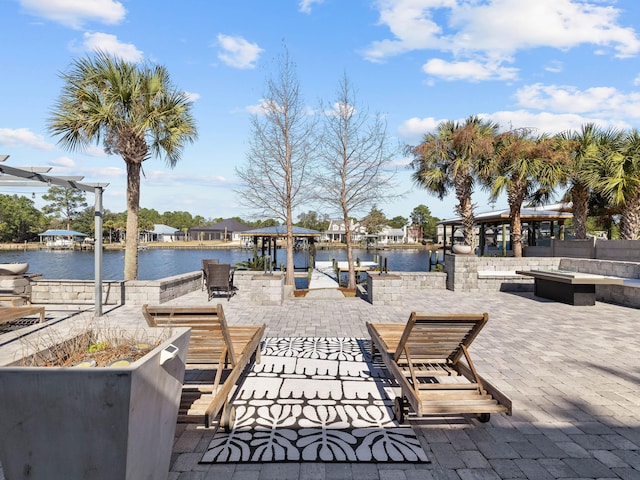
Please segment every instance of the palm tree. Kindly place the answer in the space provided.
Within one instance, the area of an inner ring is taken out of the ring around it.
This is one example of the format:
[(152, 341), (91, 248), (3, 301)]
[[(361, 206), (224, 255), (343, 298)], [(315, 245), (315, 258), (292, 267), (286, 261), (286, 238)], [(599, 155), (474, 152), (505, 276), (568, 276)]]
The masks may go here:
[(563, 177), (563, 167), (562, 162), (563, 154), (556, 141), (545, 136), (533, 136), (530, 130), (525, 128), (513, 130), (500, 134), (496, 139), (494, 156), (490, 161), (483, 164), (480, 170), (479, 175), (485, 185), (491, 189), (491, 198), (495, 199), (504, 191), (506, 191), (510, 214), (512, 251), (515, 257), (522, 257), (522, 233), (521, 208), (525, 200), (529, 200), (535, 203), (540, 203), (551, 196), (554, 188)]
[(565, 183), (570, 187), (565, 197), (572, 202), (572, 208), (574, 231), (575, 239), (587, 239), (587, 221), (589, 213), (589, 203), (590, 195), (597, 179), (593, 174), (593, 164), (598, 161), (600, 149), (599, 144), (606, 140), (608, 134), (601, 131), (593, 122), (582, 125), (580, 132), (569, 132), (561, 134), (558, 138), (566, 149), (567, 155), (564, 176), (561, 183)]
[(640, 229), (640, 133), (634, 129), (625, 133), (617, 131), (611, 131), (611, 141), (602, 145), (601, 165), (599, 171), (600, 179), (596, 186), (602, 193), (612, 206), (620, 208), (620, 239), (638, 240)]
[(80, 150), (91, 144), (103, 144), (106, 153), (120, 155), (126, 164), (127, 174), (127, 215), (124, 280), (133, 280), (137, 278), (138, 262), (138, 219), (142, 162), (154, 156), (164, 156), (169, 167), (174, 167), (181, 157), (184, 144), (193, 142), (197, 136), (195, 122), (191, 114), (191, 103), (186, 93), (178, 90), (171, 83), (166, 67), (130, 63), (99, 51), (94, 58), (88, 57), (74, 61), (69, 72), (62, 75), (65, 84), (49, 124), (49, 129), (54, 134), (62, 136), (58, 143), (71, 150)]
[(458, 202), (454, 210), (462, 218), (465, 245), (473, 245), (474, 227), (475, 221), (472, 200), (477, 169), (480, 160), (492, 154), (494, 150), (493, 142), (498, 130), (498, 124), (480, 119), (476, 116), (471, 116), (462, 123), (447, 121), (440, 123), (435, 133), (430, 133), (425, 136), (423, 142), (410, 150), (414, 157), (411, 165), (414, 170), (412, 178), (415, 184), (436, 195), (441, 201), (453, 188)]

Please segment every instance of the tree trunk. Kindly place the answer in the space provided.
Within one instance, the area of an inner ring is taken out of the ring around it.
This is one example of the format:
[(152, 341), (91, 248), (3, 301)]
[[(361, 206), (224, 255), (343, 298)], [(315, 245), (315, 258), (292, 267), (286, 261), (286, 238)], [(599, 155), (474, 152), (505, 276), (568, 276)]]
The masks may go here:
[(511, 207), (510, 211), (511, 215), (511, 238), (512, 250), (515, 257), (523, 257), (522, 240), (522, 230), (520, 209), (519, 206), (515, 208)]
[[(347, 215), (344, 217), (345, 225), (345, 238), (347, 254), (348, 273), (348, 277), (347, 288), (355, 290), (356, 286), (355, 267), (353, 259), (353, 246), (352, 233), (350, 227), (350, 221)], [(340, 279), (338, 276), (338, 283), (340, 283)]]
[(464, 232), (464, 241), (465, 245), (474, 246), (474, 239), (475, 219), (473, 213), (473, 208), (471, 200), (469, 198), (460, 199), (460, 204), (459, 208), (463, 226)]
[(573, 205), (572, 209), (573, 217), (575, 239), (586, 239), (587, 229), (586, 227), (588, 215), (588, 208), (589, 194), (588, 190), (581, 185), (574, 185), (571, 191), (571, 197)]
[(626, 202), (621, 213), (620, 224), (620, 238), (624, 240), (637, 240), (638, 238), (640, 226), (640, 189), (638, 189)]
[(137, 279), (138, 271), (138, 222), (140, 191), (140, 178), (141, 164), (136, 162), (127, 162), (127, 212), (126, 235), (125, 249), (124, 278), (125, 281)]
[(286, 244), (286, 262), (285, 285), (290, 285), (295, 287), (294, 252), (293, 223), (291, 204), (287, 205), (287, 216), (286, 223), (287, 227)]

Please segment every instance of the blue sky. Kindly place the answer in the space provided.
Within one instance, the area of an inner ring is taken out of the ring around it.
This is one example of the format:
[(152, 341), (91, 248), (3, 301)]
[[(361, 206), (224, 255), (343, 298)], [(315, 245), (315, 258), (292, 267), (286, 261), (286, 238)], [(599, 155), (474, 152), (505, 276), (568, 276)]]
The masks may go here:
[[(634, 128), (640, 127), (640, 2), (634, 0), (241, 0), (233, 1), (190, 0), (186, 2), (159, 0), (0, 0), (0, 29), (4, 41), (0, 54), (0, 154), (10, 154), (10, 166), (48, 165), (56, 175), (85, 175), (85, 182), (108, 182), (103, 206), (114, 212), (125, 211), (125, 163), (118, 157), (104, 155), (98, 147), (82, 153), (62, 150), (47, 130), (47, 120), (63, 85), (58, 74), (68, 68), (73, 59), (101, 49), (132, 61), (148, 61), (166, 65), (176, 86), (192, 95), (200, 139), (186, 148), (181, 162), (171, 170), (158, 158), (145, 162), (140, 206), (163, 211), (185, 210), (209, 218), (251, 215), (235, 200), (238, 183), (234, 168), (246, 163), (251, 115), (257, 111), (268, 78), (276, 71), (275, 60), (287, 47), (291, 61), (295, 62), (304, 100), (311, 108), (333, 99), (344, 72), (358, 91), (359, 104), (385, 116), (392, 142), (415, 145), (442, 120), (461, 120), (475, 114), (499, 122), (504, 128), (531, 127), (549, 133), (578, 128), (590, 120), (605, 127)], [(398, 191), (406, 194), (395, 202), (378, 205), (389, 218), (398, 215), (408, 217), (415, 206), (425, 203), (440, 219), (453, 217), (454, 197), (441, 201), (412, 185), (406, 157), (396, 158)], [(479, 212), (488, 210), (487, 195), (479, 190), (474, 197)], [(32, 195), (29, 190), (11, 189), (0, 193)], [(41, 206), (43, 189), (36, 191), (36, 206)], [(507, 205), (502, 198), (495, 208)]]

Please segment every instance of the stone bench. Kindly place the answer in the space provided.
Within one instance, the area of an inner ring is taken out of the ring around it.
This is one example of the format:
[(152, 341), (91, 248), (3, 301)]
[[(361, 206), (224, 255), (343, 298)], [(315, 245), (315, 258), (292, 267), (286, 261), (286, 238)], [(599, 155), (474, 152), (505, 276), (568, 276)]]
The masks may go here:
[(481, 270), (477, 272), (478, 288), (482, 290), (516, 291), (533, 291), (533, 280), (517, 274), (515, 270)]

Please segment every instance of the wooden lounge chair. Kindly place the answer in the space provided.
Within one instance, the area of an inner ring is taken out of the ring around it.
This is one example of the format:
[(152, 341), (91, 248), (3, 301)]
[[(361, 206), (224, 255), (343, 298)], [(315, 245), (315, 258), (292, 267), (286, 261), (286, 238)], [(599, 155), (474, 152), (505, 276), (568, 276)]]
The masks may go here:
[(488, 320), (488, 314), (427, 314), (412, 312), (406, 324), (374, 324), (367, 322), (367, 327), (372, 339), (372, 355), (378, 350), (387, 368), (400, 385), (402, 394), (395, 399), (394, 412), (398, 421), (403, 422), (410, 406), (419, 417), (429, 414), (476, 414), (481, 422), (489, 421), (491, 413), (506, 413), (511, 416), (511, 400), (478, 375), (467, 349)]
[(186, 373), (178, 419), (182, 423), (203, 423), (207, 428), (222, 409), (220, 425), (228, 431), (234, 422), (235, 412), (230, 403), (235, 386), (242, 381), (254, 355), (256, 363), (260, 362), (260, 344), (266, 326), (227, 326), (222, 305), (189, 307), (169, 306), (150, 306), (145, 304), (141, 309), (149, 325), (155, 327), (191, 327), (191, 336), (186, 362)]
[(206, 272), (205, 277), (205, 281), (208, 300), (210, 300), (215, 293), (223, 292), (227, 292), (227, 300), (229, 300), (234, 291), (233, 280), (233, 271), (231, 268), (230, 264), (224, 264), (208, 263), (203, 266)]
[(40, 323), (45, 322), (45, 308), (41, 307), (28, 305), (29, 306), (20, 306), (4, 307), (0, 307), (0, 323), (4, 323), (19, 319), (28, 316), (38, 314), (40, 317)]

